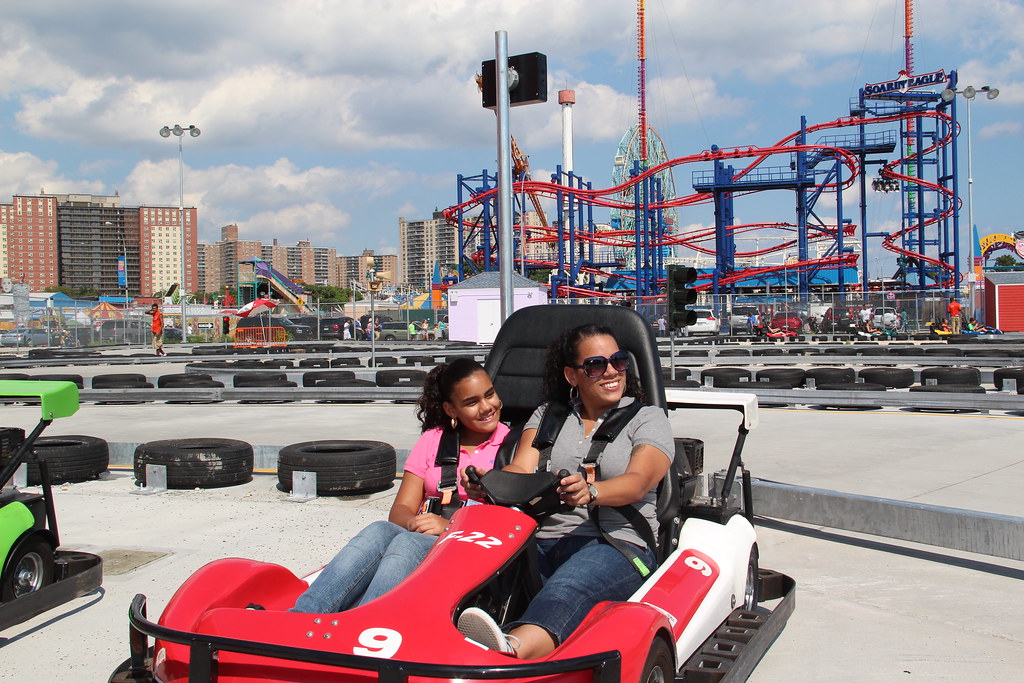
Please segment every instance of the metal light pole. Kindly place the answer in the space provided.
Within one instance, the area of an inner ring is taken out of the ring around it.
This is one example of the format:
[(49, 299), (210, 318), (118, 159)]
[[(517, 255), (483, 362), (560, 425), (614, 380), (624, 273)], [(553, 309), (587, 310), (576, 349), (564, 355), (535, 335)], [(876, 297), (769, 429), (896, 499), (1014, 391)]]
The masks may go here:
[(998, 97), (1000, 91), (987, 85), (980, 88), (968, 86), (960, 90), (946, 89), (939, 95), (944, 102), (952, 102), (957, 94), (961, 94), (967, 101), (967, 135), (968, 209), (970, 257), (969, 266), (969, 273), (975, 273), (975, 251), (973, 205), (973, 172), (971, 138), (971, 104), (978, 92), (985, 92), (987, 99), (992, 100)]
[[(123, 265), (124, 307), (123, 321), (124, 323), (124, 338), (125, 344), (130, 346), (130, 339), (128, 331), (128, 314), (129, 302), (128, 279), (128, 265), (127, 258), (126, 237), (123, 222), (120, 228), (120, 236), (122, 248)], [(115, 226), (114, 222), (105, 221), (103, 225)], [(119, 271), (119, 279), (121, 274)]]
[(183, 134), (188, 130), (190, 137), (198, 137), (201, 133), (200, 129), (194, 125), (189, 125), (186, 129), (176, 123), (173, 127), (165, 126), (158, 131), (161, 137), (168, 138), (172, 134), (178, 138), (179, 164), (179, 215), (181, 235), (181, 276), (180, 287), (181, 317), (181, 330), (183, 343), (187, 343), (186, 300), (186, 235), (183, 194), (184, 188), (183, 155), (182, 142)]

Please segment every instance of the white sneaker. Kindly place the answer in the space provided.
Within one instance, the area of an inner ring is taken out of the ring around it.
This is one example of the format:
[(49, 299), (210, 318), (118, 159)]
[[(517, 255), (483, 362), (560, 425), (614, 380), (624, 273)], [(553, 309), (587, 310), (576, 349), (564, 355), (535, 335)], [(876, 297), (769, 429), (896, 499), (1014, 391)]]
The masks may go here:
[(503, 632), (491, 616), (481, 609), (474, 607), (470, 607), (463, 611), (459, 618), (457, 627), (460, 632), (468, 638), (491, 649), (502, 653), (515, 655), (515, 650), (507, 635)]

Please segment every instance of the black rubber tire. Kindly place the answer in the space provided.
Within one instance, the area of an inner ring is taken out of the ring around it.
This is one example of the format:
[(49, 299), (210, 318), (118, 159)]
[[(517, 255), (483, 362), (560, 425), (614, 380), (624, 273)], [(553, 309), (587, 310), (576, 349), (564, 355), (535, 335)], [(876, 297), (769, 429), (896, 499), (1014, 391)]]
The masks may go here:
[(883, 347), (865, 347), (863, 348), (858, 348), (858, 355), (864, 357), (871, 357), (886, 356), (890, 355), (888, 349)]
[(869, 383), (880, 384), (890, 388), (906, 388), (912, 386), (915, 380), (914, 371), (910, 368), (888, 367), (877, 367), (873, 368), (864, 368), (860, 370), (859, 376), (864, 382)]
[(331, 360), (324, 358), (310, 358), (308, 359), (302, 359), (298, 361), (298, 368), (329, 368), (331, 365)]
[(987, 393), (985, 387), (975, 384), (940, 383), (935, 385), (923, 385), (910, 387), (909, 391), (913, 392), (936, 393), (968, 393), (983, 394)]
[(179, 383), (180, 381), (205, 380), (211, 380), (212, 376), (208, 374), (194, 373), (177, 373), (173, 374), (163, 375), (158, 377), (156, 386), (159, 388), (167, 387), (169, 382)]
[(954, 357), (963, 357), (963, 350), (955, 347), (943, 346), (930, 346), (925, 348), (925, 355), (931, 356)]
[(278, 381), (287, 379), (287, 373), (271, 372), (265, 373), (238, 373), (233, 376), (232, 381), (233, 387), (272, 386), (262, 383), (268, 381)]
[(11, 381), (21, 381), (37, 379), (26, 374), (22, 373), (7, 373), (3, 374), (0, 374), (0, 380)]
[[(33, 451), (38, 458), (46, 461), (51, 481), (55, 483), (84, 481), (94, 479), (107, 470), (109, 463), (109, 449), (107, 441), (96, 437), (81, 435), (67, 435), (65, 436), (45, 436), (38, 438), (33, 447)], [(28, 485), (39, 485), (41, 481), (40, 467), (37, 463), (28, 462)]]
[(1012, 357), (1009, 351), (998, 349), (963, 349), (963, 357), (988, 358), (1005, 358)]
[(731, 367), (716, 367), (702, 370), (700, 376), (700, 381), (702, 385), (706, 385), (705, 377), (709, 377), (713, 378), (714, 386), (723, 386), (721, 382), (735, 382), (742, 378), (751, 378), (751, 372), (745, 368)]
[(0, 590), (0, 601), (6, 603), (41, 589), (52, 582), (54, 571), (54, 555), (52, 547), (42, 538), (37, 536), (31, 539), (12, 555)]
[(312, 387), (317, 386), (322, 382), (326, 380), (339, 379), (351, 379), (355, 377), (354, 372), (349, 370), (321, 370), (317, 371), (307, 371), (302, 374), (302, 387)]
[(921, 356), (925, 355), (925, 349), (919, 346), (911, 346), (909, 347), (889, 347), (889, 352), (891, 355), (908, 356)]
[(383, 341), (388, 342), (396, 341), (396, 337), (394, 335), (388, 334), (383, 337)]
[(361, 367), (362, 364), (359, 358), (353, 358), (335, 358), (330, 363), (330, 368), (339, 367)]
[[(675, 369), (676, 380), (687, 379), (691, 376), (691, 370), (687, 368), (677, 366)], [(667, 381), (671, 375), (671, 368), (662, 367), (661, 370), (662, 378)]]
[(395, 450), (390, 444), (377, 441), (338, 440), (324, 440), (296, 443), (280, 449), (278, 460), (278, 477), (281, 490), (292, 490), (292, 473), (298, 471), (316, 472), (317, 476), (317, 495), (341, 495), (370, 490), (384, 490), (392, 487), (396, 474), (397, 460)]
[(673, 380), (666, 378), (663, 381), (663, 385), (666, 389), (673, 388), (700, 388), (701, 386), (699, 381), (691, 379), (681, 379), (677, 377), (677, 379)]
[[(351, 378), (353, 379), (330, 379), (321, 381), (317, 386), (318, 388), (323, 387), (377, 387), (376, 382), (369, 380)], [(361, 404), (374, 402), (370, 399), (350, 398), (340, 398), (338, 399), (326, 399), (318, 400), (317, 403), (336, 404)]]
[(1018, 391), (1024, 389), (1024, 366), (1017, 368), (1000, 368), (993, 371), (993, 378), (995, 389), (1002, 391), (1005, 380), (1012, 379), (1016, 380)]
[(676, 680), (676, 673), (672, 650), (662, 637), (655, 637), (652, 643), (639, 679), (640, 683), (669, 683)]
[(81, 374), (40, 374), (31, 376), (29, 379), (40, 381), (65, 381), (74, 383), (79, 389), (84, 389), (84, 380)]
[(934, 379), (939, 384), (980, 385), (981, 376), (979, 369), (972, 367), (929, 367), (921, 370), (920, 375), (920, 381), (921, 385), (927, 385), (929, 379)]
[(768, 380), (762, 381), (743, 381), (739, 379), (735, 380), (723, 380), (719, 384), (716, 379), (715, 387), (719, 388), (738, 389), (750, 390), (757, 389), (768, 389), (789, 390), (794, 388), (791, 382), (781, 381), (772, 381)]
[(758, 382), (765, 380), (778, 384), (788, 384), (790, 388), (796, 388), (804, 385), (805, 371), (799, 368), (769, 368), (757, 371), (755, 377)]
[(416, 365), (421, 366), (432, 366), (435, 364), (433, 356), (406, 356), (404, 360), (406, 366), (412, 366)]
[(377, 356), (374, 361), (376, 367), (395, 367), (399, 365), (398, 358), (391, 356)]
[(844, 356), (856, 356), (859, 350), (851, 346), (844, 346), (842, 347), (829, 347), (822, 349), (823, 355)]
[(781, 348), (761, 348), (757, 349), (753, 349), (751, 355), (754, 356), (779, 356), (786, 355), (786, 350)]
[(123, 388), (129, 386), (133, 386), (138, 383), (144, 383), (148, 381), (145, 375), (137, 373), (115, 373), (113, 374), (102, 374), (93, 376), (91, 382), (91, 387), (95, 389), (110, 388)]
[(887, 387), (882, 384), (863, 382), (839, 382), (837, 383), (825, 383), (816, 386), (816, 389), (826, 391), (886, 391)]
[(721, 349), (716, 352), (719, 357), (747, 357), (751, 355), (750, 351), (747, 349), (731, 348), (729, 349)]
[(709, 356), (709, 349), (704, 349), (683, 349), (676, 352), (676, 357), (695, 357), (697, 358)]
[(854, 368), (844, 367), (816, 367), (805, 370), (805, 383), (807, 379), (814, 379), (816, 387), (822, 384), (849, 383), (855, 382), (856, 376)]
[(759, 553), (757, 544), (753, 543), (748, 560), (747, 575), (747, 581), (743, 598), (742, 608), (748, 610), (752, 610), (756, 608), (760, 599)]
[(408, 386), (422, 386), (424, 380), (428, 372), (423, 370), (401, 369), (396, 370), (386, 370), (378, 371), (375, 376), (376, 384), (381, 387)]
[(245, 483), (252, 479), (254, 456), (252, 445), (239, 440), (219, 438), (188, 438), (156, 441), (140, 444), (134, 453), (134, 471), (137, 484), (145, 485), (146, 464), (167, 465), (167, 483), (169, 489), (211, 488), (228, 486)]

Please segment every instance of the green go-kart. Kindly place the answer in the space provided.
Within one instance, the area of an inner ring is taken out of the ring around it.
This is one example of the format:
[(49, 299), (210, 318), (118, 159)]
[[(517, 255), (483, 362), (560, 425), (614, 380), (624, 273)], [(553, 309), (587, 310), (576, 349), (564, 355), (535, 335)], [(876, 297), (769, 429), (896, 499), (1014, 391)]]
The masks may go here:
[[(48, 471), (45, 460), (39, 460), (42, 493), (32, 493), (12, 487), (0, 489), (0, 604), (0, 630), (25, 621), (63, 603), (96, 590), (102, 584), (102, 558), (83, 552), (58, 550), (60, 543)], [(0, 399), (39, 399), (42, 415), (39, 422), (0, 469), (0, 487), (6, 487), (22, 463), (33, 457), (32, 448), (37, 438), (54, 419), (73, 415), (79, 408), (78, 389), (74, 383), (53, 381), (0, 381)]]

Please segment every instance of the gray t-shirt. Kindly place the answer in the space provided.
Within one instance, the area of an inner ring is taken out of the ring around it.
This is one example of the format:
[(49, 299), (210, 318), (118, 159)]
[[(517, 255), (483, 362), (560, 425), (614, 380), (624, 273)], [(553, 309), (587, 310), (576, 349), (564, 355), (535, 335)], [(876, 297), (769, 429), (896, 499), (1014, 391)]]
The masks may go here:
[[(620, 432), (617, 438), (606, 446), (598, 462), (600, 469), (600, 481), (624, 474), (634, 448), (638, 445), (650, 445), (662, 451), (672, 461), (675, 451), (670, 423), (664, 411), (658, 407), (644, 406)], [(584, 436), (584, 425), (575, 406), (568, 416), (552, 448), (547, 471), (556, 472), (563, 468), (572, 473), (580, 471), (581, 463), (591, 448), (591, 438), (603, 422), (604, 416), (588, 436)], [(537, 538), (558, 538), (568, 534), (600, 536), (600, 532), (590, 519), (588, 507), (577, 507), (571, 512), (554, 514), (547, 519), (538, 531)], [(615, 538), (641, 546), (646, 544), (625, 518), (612, 508), (600, 506), (601, 527)], [(642, 500), (634, 504), (649, 522), (653, 532), (657, 535), (658, 525), (655, 514), (656, 488), (647, 492)], [(525, 424), (525, 429), (538, 428), (546, 406), (540, 406)], [(631, 397), (624, 397), (616, 407), (624, 407), (634, 402)]]

